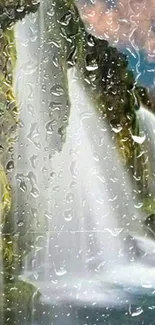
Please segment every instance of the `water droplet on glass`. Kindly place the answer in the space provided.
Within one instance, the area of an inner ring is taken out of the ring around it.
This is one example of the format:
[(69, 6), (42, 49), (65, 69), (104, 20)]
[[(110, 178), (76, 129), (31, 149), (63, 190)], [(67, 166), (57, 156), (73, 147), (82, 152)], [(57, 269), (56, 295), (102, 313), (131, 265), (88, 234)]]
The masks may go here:
[(53, 111), (51, 112), (56, 111), (58, 110), (59, 112), (62, 106), (62, 103), (60, 102), (56, 102), (52, 101), (51, 103), (50, 101), (49, 108), (50, 109)]
[(23, 220), (19, 220), (17, 223), (17, 224), (19, 227), (23, 227), (24, 225), (24, 221)]
[(93, 71), (97, 70), (98, 69), (98, 65), (95, 60), (93, 62), (92, 60), (90, 64), (86, 66), (86, 70), (90, 72)]
[(55, 272), (57, 276), (62, 276), (66, 274), (67, 272), (67, 270), (66, 269), (62, 267), (63, 268), (61, 268), (58, 270), (55, 269)]
[(22, 180), (21, 180), (20, 185), (20, 189), (23, 193), (24, 192), (27, 190), (27, 187), (24, 181)]
[(151, 289), (152, 287), (153, 286), (149, 283), (147, 284), (142, 284), (142, 287), (147, 289)]
[(54, 172), (52, 172), (49, 174), (50, 178), (54, 178), (56, 175), (56, 173)]
[(53, 189), (54, 192), (58, 192), (60, 189), (60, 187), (58, 186), (54, 186)]
[[(93, 36), (92, 35), (88, 35), (87, 39), (87, 43), (90, 47), (94, 47), (95, 46), (95, 42)], [(91, 0), (91, 3), (94, 4), (94, 0)]]
[(46, 174), (48, 171), (49, 170), (45, 167), (43, 167), (42, 170), (43, 174)]
[(73, 209), (69, 209), (69, 210), (64, 211), (64, 219), (67, 221), (71, 221), (73, 217), (74, 212)]
[(40, 148), (40, 142), (38, 141), (36, 141), (37, 136), (39, 138), (40, 136), (37, 123), (32, 123), (30, 129), (30, 131), (27, 137), (30, 142), (34, 144), (36, 148)]
[(39, 274), (35, 272), (33, 275), (36, 281), (37, 279), (38, 281), (39, 275)]
[(33, 208), (31, 208), (31, 212), (33, 217), (36, 218), (37, 218), (38, 214), (37, 210)]
[(136, 317), (142, 314), (143, 313), (143, 309), (140, 307), (138, 307), (135, 312), (133, 312), (131, 311), (130, 313), (132, 317)]
[(119, 126), (115, 127), (117, 126), (113, 127), (112, 126), (112, 131), (115, 131), (113, 132), (118, 133), (122, 131), (122, 126), (120, 124)]
[(73, 180), (70, 184), (70, 188), (72, 189), (75, 188), (76, 184), (75, 180), (74, 182)]
[(139, 202), (135, 204), (134, 203), (134, 207), (138, 209), (142, 208), (143, 206), (143, 202)]
[(46, 85), (44, 84), (42, 84), (41, 87), (42, 91), (45, 92), (47, 91)]
[(63, 90), (62, 86), (61, 86), (57, 84), (55, 85), (51, 88), (51, 94), (52, 94), (56, 96), (62, 96), (64, 93), (64, 88)]
[(37, 182), (35, 174), (31, 171), (26, 175), (28, 176), (26, 176), (28, 180), (29, 180), (33, 187), (33, 184), (36, 184), (36, 180)]
[(80, 116), (82, 120), (89, 119), (92, 117), (92, 113), (86, 112), (82, 113), (81, 112)]
[(72, 14), (68, 11), (61, 19), (59, 22), (62, 26), (68, 26), (68, 25), (70, 22), (72, 18)]
[(52, 8), (50, 8), (47, 12), (47, 14), (49, 17), (53, 17), (55, 14), (55, 10), (53, 6)]
[(6, 169), (9, 173), (10, 172), (14, 169), (14, 162), (15, 161), (11, 160), (7, 163), (6, 168)]
[(98, 176), (97, 174), (97, 178), (103, 183), (105, 183), (105, 181), (106, 183), (105, 178), (103, 174), (99, 174)]
[(66, 132), (66, 128), (63, 126), (58, 129), (58, 134), (63, 138), (65, 136)]
[(135, 142), (139, 144), (145, 143), (143, 142), (146, 140), (146, 136), (145, 135), (141, 136), (132, 135), (132, 138), (134, 141)]
[(37, 198), (39, 195), (39, 190), (37, 188), (33, 187), (30, 193), (34, 198)]
[(58, 174), (58, 177), (61, 178), (63, 177), (63, 174), (61, 170)]
[(120, 234), (123, 230), (123, 228), (119, 228), (111, 230), (112, 229), (106, 228), (105, 227), (105, 231), (108, 231), (112, 236), (116, 237), (120, 235)]
[(33, 117), (34, 115), (35, 110), (33, 105), (32, 104), (28, 104), (27, 106), (27, 110)]
[(98, 162), (99, 160), (99, 156), (97, 152), (96, 151), (93, 155), (93, 159)]
[(108, 198), (110, 199), (108, 200), (112, 202), (116, 200), (118, 196), (117, 195), (112, 198)]
[(73, 176), (77, 176), (78, 172), (77, 174), (77, 164), (75, 160), (71, 162), (70, 169), (71, 173)]
[(55, 56), (54, 54), (53, 59), (53, 63), (55, 67), (58, 67), (59, 65), (59, 60), (58, 56)]
[(72, 202), (74, 197), (73, 193), (68, 193), (66, 196), (66, 201), (67, 203), (71, 203)]
[(48, 134), (52, 134), (53, 132), (53, 126), (52, 122), (54, 121), (49, 121), (46, 125), (46, 130)]
[(46, 218), (50, 220), (52, 220), (52, 215), (50, 213), (46, 212), (45, 215)]
[(38, 156), (37, 155), (33, 155), (33, 157), (32, 155), (30, 159), (32, 167), (35, 168), (36, 168), (37, 164), (37, 160)]

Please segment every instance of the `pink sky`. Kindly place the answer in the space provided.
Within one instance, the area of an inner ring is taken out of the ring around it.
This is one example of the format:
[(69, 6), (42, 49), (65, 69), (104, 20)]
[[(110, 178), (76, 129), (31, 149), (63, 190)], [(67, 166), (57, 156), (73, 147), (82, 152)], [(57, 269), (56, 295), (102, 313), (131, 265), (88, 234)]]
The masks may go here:
[[(90, 6), (86, 5), (80, 10), (83, 20), (88, 23), (97, 36), (101, 36), (105, 39), (111, 44), (119, 47), (123, 46), (134, 47), (143, 50), (147, 55), (148, 61), (155, 61), (155, 0), (117, 0), (117, 8), (108, 9), (107, 6), (98, 0), (95, 4)], [(154, 26), (154, 32), (153, 29), (153, 24)]]

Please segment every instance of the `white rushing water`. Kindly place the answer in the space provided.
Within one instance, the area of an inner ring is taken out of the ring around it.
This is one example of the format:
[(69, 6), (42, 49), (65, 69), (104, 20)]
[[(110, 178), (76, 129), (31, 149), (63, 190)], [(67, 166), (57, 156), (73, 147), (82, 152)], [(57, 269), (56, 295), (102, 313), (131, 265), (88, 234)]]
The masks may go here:
[[(49, 302), (69, 300), (81, 302), (105, 304), (111, 297), (108, 284), (116, 281), (120, 285), (128, 270), (132, 270), (132, 278), (136, 273), (135, 284), (137, 277), (137, 272), (140, 268), (136, 263), (133, 268), (127, 264), (126, 243), (126, 238), (130, 231), (140, 231), (142, 216), (132, 197), (133, 191), (128, 177), (121, 163), (107, 126), (107, 122), (99, 116), (91, 100), (87, 94), (75, 68), (68, 70), (69, 95), (71, 103), (70, 115), (66, 135), (66, 140), (63, 146), (58, 130), (66, 120), (67, 109), (65, 92), (60, 91), (62, 84), (62, 70), (54, 63), (52, 57), (58, 55), (58, 50), (50, 39), (52, 34), (46, 34), (49, 21), (42, 22), (45, 8), (41, 7), (40, 14), (27, 17), (24, 21), (17, 24), (16, 35), (17, 40), (18, 60), (16, 75), (16, 89), (21, 105), (21, 125), (15, 151), (17, 159), (15, 164), (14, 191), (15, 220), (17, 225), (28, 224), (27, 238), (32, 231), (35, 239), (35, 247), (26, 259), (23, 277), (35, 283), (40, 289), (44, 297)], [(148, 269), (141, 266), (142, 272), (148, 276)], [(59, 85), (59, 95), (54, 89), (55, 85)], [(55, 110), (51, 110), (51, 102), (54, 103)]]
[(98, 279), (120, 264), (123, 265), (127, 262), (124, 252), (124, 246), (125, 230), (122, 225), (123, 223), (127, 224), (134, 217), (136, 222), (135, 210), (132, 205), (133, 201), (131, 196), (127, 177), (122, 167), (114, 145), (113, 144), (106, 123), (98, 114), (88, 97), (75, 69), (71, 69), (68, 74), (69, 86), (69, 92), (71, 100), (71, 114), (69, 120), (69, 125), (65, 143), (61, 152), (54, 155), (51, 161), (51, 168), (54, 174), (51, 185), (49, 189), (51, 194), (51, 205), (48, 206), (48, 212), (47, 233), (42, 233), (43, 239), (41, 244), (41, 248), (32, 260), (27, 263), (27, 270), (25, 270), (25, 276), (31, 273), (31, 280), (37, 279), (38, 283), (45, 295), (51, 296), (53, 301), (54, 299), (67, 300), (74, 300), (91, 302), (97, 300), (99, 304), (105, 300), (105, 292), (103, 292), (103, 286)]
[(145, 136), (145, 149), (149, 158), (149, 165), (151, 173), (151, 176), (149, 180), (149, 188), (152, 193), (153, 194), (154, 194), (155, 188), (155, 162), (154, 164), (155, 158), (155, 115), (146, 108), (147, 107), (141, 106), (140, 110), (138, 110), (137, 115), (139, 122), (141, 133), (141, 134)]

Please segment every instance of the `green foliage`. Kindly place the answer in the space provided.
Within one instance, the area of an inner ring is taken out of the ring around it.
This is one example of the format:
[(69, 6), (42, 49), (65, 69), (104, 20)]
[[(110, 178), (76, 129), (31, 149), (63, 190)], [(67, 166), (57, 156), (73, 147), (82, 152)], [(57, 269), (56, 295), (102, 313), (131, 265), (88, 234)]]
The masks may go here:
[(25, 15), (31, 12), (35, 12), (38, 8), (39, 4), (39, 0), (33, 1), (35, 0), (22, 0), (24, 1), (18, 0), (0, 0), (0, 16), (1, 28), (4, 30), (9, 26), (14, 24), (17, 21), (25, 17)]
[[(32, 298), (34, 298), (33, 302), (34, 301), (37, 300), (40, 298), (40, 294), (38, 290), (36, 290), (36, 287), (35, 287), (31, 284), (21, 280), (19, 280), (14, 283), (8, 283), (6, 287), (6, 291), (7, 301), (8, 299), (11, 306), (11, 308), (15, 308), (16, 305), (20, 306), (20, 307), (29, 306), (30, 306), (32, 302)], [(16, 302), (16, 304), (14, 303)]]
[(155, 213), (155, 197), (145, 197), (143, 201), (143, 211), (147, 213), (148, 214), (150, 214)]
[[(41, 295), (40, 294), (38, 290), (31, 284), (21, 280), (16, 280), (18, 281), (13, 281), (6, 284), (4, 289), (4, 295), (1, 295), (0, 300), (0, 308), (1, 314), (3, 318), (3, 324), (7, 325), (18, 324), (19, 320), (23, 321), (25, 319), (30, 322), (35, 304), (39, 303)], [(3, 289), (0, 288), (1, 292), (3, 292)]]
[(0, 166), (0, 223), (1, 225), (5, 222), (4, 217), (10, 210), (11, 206), (11, 192), (9, 183), (5, 172), (2, 166)]
[(0, 154), (0, 158), (2, 162), (3, 155), (7, 153), (6, 152), (10, 146), (14, 143), (15, 139), (17, 126), (18, 122), (18, 109), (16, 103), (15, 97), (13, 93), (13, 70), (15, 66), (16, 58), (16, 53), (14, 35), (14, 30), (6, 29), (1, 38), (0, 47), (0, 58), (1, 62), (0, 69), (0, 149), (1, 147)]
[(25, 243), (19, 247), (19, 234), (6, 233), (8, 234), (2, 234), (2, 238), (0, 250), (1, 257), (3, 260), (3, 265), (4, 273), (3, 280), (7, 283), (9, 283), (12, 278), (16, 277), (20, 274), (22, 267), (23, 257), (30, 251), (31, 247), (30, 245), (29, 249), (25, 250)]

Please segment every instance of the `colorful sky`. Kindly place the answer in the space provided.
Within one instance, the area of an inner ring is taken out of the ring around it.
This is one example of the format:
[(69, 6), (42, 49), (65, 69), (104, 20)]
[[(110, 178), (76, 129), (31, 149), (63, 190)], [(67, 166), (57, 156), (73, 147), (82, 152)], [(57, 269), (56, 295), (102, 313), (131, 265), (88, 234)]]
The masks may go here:
[(107, 40), (110, 44), (127, 53), (129, 57), (130, 66), (134, 71), (140, 83), (147, 84), (151, 84), (155, 83), (155, 6), (155, 0), (91, 0), (93, 1), (85, 0), (81, 0), (80, 6), (79, 6), (81, 15), (87, 26), (90, 32)]

